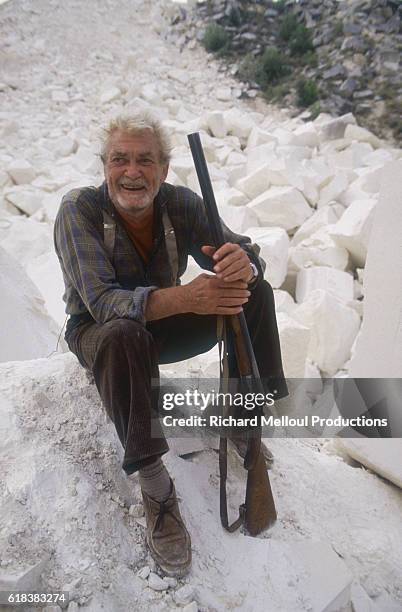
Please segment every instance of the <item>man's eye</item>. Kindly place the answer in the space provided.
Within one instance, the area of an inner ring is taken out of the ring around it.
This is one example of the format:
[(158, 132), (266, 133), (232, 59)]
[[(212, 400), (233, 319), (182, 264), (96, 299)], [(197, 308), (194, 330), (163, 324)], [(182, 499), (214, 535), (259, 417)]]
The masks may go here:
[(126, 162), (126, 158), (122, 156), (115, 156), (117, 157), (113, 157), (111, 161), (114, 163), (124, 163)]
[(144, 158), (140, 160), (140, 163), (144, 165), (150, 165), (154, 163), (152, 158)]

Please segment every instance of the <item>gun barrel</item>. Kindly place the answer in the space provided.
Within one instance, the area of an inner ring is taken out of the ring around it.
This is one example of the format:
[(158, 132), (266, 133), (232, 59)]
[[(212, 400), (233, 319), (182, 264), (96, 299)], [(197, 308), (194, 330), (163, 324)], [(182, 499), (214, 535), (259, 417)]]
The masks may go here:
[(206, 206), (207, 213), (214, 246), (218, 248), (224, 244), (224, 236), (220, 219), (214, 194), (201, 142), (199, 132), (187, 135), (192, 155), (204, 202)]

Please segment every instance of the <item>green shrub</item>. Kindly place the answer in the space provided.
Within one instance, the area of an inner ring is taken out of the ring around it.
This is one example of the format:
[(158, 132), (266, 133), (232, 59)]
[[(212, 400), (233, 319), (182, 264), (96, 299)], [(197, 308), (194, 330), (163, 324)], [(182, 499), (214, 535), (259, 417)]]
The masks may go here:
[(229, 43), (229, 36), (223, 27), (216, 24), (209, 24), (206, 28), (202, 42), (204, 46), (207, 51), (212, 52), (221, 51), (227, 47)]
[(290, 48), (292, 55), (302, 55), (310, 51), (313, 51), (314, 49), (310, 32), (303, 24), (299, 24), (296, 29), (290, 41)]
[(312, 121), (318, 117), (322, 111), (321, 110), (321, 106), (319, 101), (318, 100), (311, 106), (310, 111), (311, 111), (310, 120)]
[(318, 89), (316, 84), (313, 80), (309, 79), (307, 80), (302, 78), (298, 81), (297, 86), (297, 93), (298, 97), (297, 102), (300, 107), (307, 107), (315, 103), (318, 99)]
[(269, 86), (265, 91), (265, 96), (269, 101), (274, 102), (280, 102), (286, 95), (290, 93), (290, 87), (289, 83), (282, 83), (277, 85)]
[(285, 41), (289, 41), (293, 37), (298, 26), (298, 22), (297, 17), (291, 13), (286, 15), (283, 19), (279, 30), (279, 34), (281, 38)]
[(286, 0), (276, 0), (274, 8), (277, 9), (280, 14), (284, 12), (286, 3)]
[(243, 16), (241, 11), (237, 8), (233, 7), (231, 7), (228, 18), (229, 18), (229, 24), (230, 26), (239, 28), (242, 24), (243, 20)]
[(239, 68), (237, 76), (243, 81), (247, 82), (250, 81), (256, 81), (257, 75), (256, 77), (257, 69), (257, 60), (253, 54), (249, 53), (240, 61)]
[(270, 84), (277, 82), (281, 78), (288, 74), (289, 70), (284, 57), (277, 49), (272, 47), (273, 48), (267, 48), (262, 56), (258, 61), (256, 73), (256, 79), (262, 88), (266, 88)]
[(318, 59), (317, 54), (313, 51), (308, 51), (303, 55), (301, 56), (300, 61), (301, 65), (306, 66), (308, 66), (312, 68), (317, 68), (318, 66)]
[(340, 20), (336, 19), (333, 23), (333, 30), (336, 37), (343, 35), (343, 24), (342, 20)]

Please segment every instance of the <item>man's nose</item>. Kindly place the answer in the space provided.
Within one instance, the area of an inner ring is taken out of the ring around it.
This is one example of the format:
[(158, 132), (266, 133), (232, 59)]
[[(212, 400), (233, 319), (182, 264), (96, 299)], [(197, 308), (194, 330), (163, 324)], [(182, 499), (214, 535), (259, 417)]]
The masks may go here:
[(129, 176), (130, 177), (135, 178), (141, 175), (141, 168), (140, 164), (137, 163), (136, 160), (132, 159), (127, 163), (125, 171), (125, 174)]

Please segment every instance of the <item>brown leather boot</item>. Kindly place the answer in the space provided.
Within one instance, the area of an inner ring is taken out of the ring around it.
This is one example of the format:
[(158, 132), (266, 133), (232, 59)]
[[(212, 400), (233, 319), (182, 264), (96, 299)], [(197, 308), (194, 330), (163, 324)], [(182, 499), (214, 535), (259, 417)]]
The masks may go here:
[(167, 575), (174, 576), (183, 576), (188, 572), (191, 565), (191, 540), (180, 513), (174, 485), (171, 480), (171, 494), (165, 502), (158, 502), (142, 491), (143, 502), (147, 526), (146, 535), (149, 548), (152, 556), (156, 562)]

